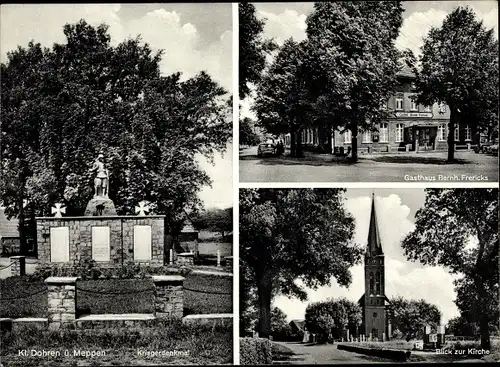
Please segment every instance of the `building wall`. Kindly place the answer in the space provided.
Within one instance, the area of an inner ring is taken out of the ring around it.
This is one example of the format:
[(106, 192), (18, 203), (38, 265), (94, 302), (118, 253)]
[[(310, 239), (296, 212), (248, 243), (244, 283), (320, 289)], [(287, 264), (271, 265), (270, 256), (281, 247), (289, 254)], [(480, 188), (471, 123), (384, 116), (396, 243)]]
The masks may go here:
[[(419, 126), (422, 134), (427, 130), (434, 144), (427, 147), (420, 146), (418, 150), (447, 150), (448, 125), (450, 118), (450, 111), (448, 106), (435, 103), (429, 107), (421, 105), (412, 106), (411, 96), (415, 96), (411, 78), (400, 78), (400, 84), (387, 102), (387, 107), (392, 113), (393, 117), (387, 119), (384, 123), (387, 127), (387, 140), (383, 142), (382, 137), (381, 123), (375, 126), (378, 132), (371, 132), (371, 139), (363, 139), (364, 133), (359, 131), (357, 144), (359, 152), (403, 152), (407, 150), (414, 151), (416, 142), (415, 138), (411, 139), (408, 133), (409, 128)], [(346, 151), (352, 144), (352, 133), (342, 133), (338, 130), (333, 132), (333, 144), (326, 144), (329, 135), (317, 129), (303, 129), (301, 140), (305, 150), (312, 150), (317, 151), (320, 146), (325, 153), (331, 153), (336, 148), (343, 147)], [(456, 144), (456, 149), (466, 149), (468, 144), (473, 145), (477, 131), (474, 127), (467, 124), (461, 124), (458, 128), (458, 138)], [(289, 147), (289, 134), (283, 136), (285, 146)], [(402, 109), (397, 109), (397, 101), (400, 97), (403, 102)], [(398, 132), (402, 127), (402, 134), (398, 137)], [(412, 131), (415, 137), (415, 127)], [(440, 126), (442, 126), (442, 135), (440, 131)]]
[(151, 226), (151, 263), (159, 263), (163, 264), (164, 258), (164, 216), (147, 216), (145, 217), (99, 217), (37, 218), (37, 235), (38, 257), (41, 262), (47, 263), (51, 262), (51, 257), (50, 228), (55, 227), (69, 227), (69, 263), (92, 259), (92, 227), (97, 226), (108, 226), (110, 235), (109, 237), (110, 257), (110, 262), (98, 262), (103, 265), (110, 264), (119, 264), (134, 260), (134, 225), (147, 225)]

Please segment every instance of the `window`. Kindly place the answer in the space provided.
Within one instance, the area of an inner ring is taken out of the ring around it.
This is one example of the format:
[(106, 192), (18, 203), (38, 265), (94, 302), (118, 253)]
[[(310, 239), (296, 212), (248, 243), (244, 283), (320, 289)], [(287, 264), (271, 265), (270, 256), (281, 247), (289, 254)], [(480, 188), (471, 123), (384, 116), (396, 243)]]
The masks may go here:
[(459, 128), (460, 127), (456, 126), (454, 132), (454, 139), (455, 141), (459, 141), (460, 139), (459, 132)]
[(371, 143), (372, 141), (372, 135), (370, 130), (367, 130), (363, 132), (363, 137), (362, 142), (365, 143)]
[(444, 103), (440, 103), (439, 108), (439, 113), (442, 114), (446, 113), (446, 104)]
[(469, 125), (465, 125), (464, 132), (465, 130), (465, 140), (468, 141), (472, 140), (471, 137), (472, 137), (471, 133), (471, 129), (470, 129)]
[(418, 110), (416, 101), (412, 100), (411, 101), (411, 111), (416, 111)]
[[(379, 306), (380, 305), (380, 301), (378, 298), (376, 301), (376, 305)], [(374, 313), (374, 317), (376, 317), (376, 313)]]
[(380, 126), (380, 142), (384, 142), (385, 143), (389, 141), (388, 130), (388, 123), (381, 123)]
[(403, 141), (404, 133), (404, 126), (402, 123), (398, 123), (397, 125), (396, 123), (396, 142), (401, 142)]
[(442, 124), (438, 126), (438, 140), (441, 141), (445, 141), (445, 126), (446, 125)]
[(344, 135), (344, 143), (347, 144), (351, 144), (352, 142), (352, 134), (351, 130), (346, 130), (343, 135)]
[(373, 272), (370, 272), (369, 277), (370, 278), (369, 281), (370, 284), (369, 289), (370, 289), (369, 294), (373, 294), (374, 292), (374, 277), (373, 279), (374, 275)]
[(424, 112), (431, 112), (431, 106), (424, 106)]
[(396, 110), (403, 110), (403, 97), (396, 97)]
[(376, 273), (376, 294), (379, 295), (380, 293), (380, 273), (378, 270)]

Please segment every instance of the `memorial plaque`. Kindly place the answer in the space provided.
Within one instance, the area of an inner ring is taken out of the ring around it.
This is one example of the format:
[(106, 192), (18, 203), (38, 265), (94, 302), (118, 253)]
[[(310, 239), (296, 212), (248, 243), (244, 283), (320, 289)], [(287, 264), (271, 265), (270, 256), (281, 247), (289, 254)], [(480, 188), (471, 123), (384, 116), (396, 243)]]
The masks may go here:
[(92, 226), (92, 260), (102, 262), (105, 261), (110, 261), (110, 230), (108, 226)]
[(50, 256), (51, 262), (69, 262), (69, 227), (50, 227)]
[(151, 226), (145, 225), (135, 225), (134, 228), (134, 261), (151, 261), (151, 249), (152, 245), (151, 236)]

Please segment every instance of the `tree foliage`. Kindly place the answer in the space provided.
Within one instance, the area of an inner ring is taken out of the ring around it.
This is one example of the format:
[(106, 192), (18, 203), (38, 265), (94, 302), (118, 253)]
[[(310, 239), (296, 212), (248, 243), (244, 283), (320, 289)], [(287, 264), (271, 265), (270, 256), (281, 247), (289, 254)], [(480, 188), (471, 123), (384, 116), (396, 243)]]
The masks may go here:
[(391, 321), (392, 323), (392, 337), (402, 337), (409, 341), (409, 340), (422, 337), (424, 327), (429, 324), (433, 329), (440, 325), (441, 313), (437, 306), (429, 303), (422, 299), (420, 300), (408, 300), (401, 297), (397, 297), (390, 300), (393, 316)]
[(250, 118), (246, 117), (241, 119), (239, 125), (239, 145), (245, 145), (254, 146), (259, 144), (261, 140), (259, 136), (255, 131), (254, 126)]
[(450, 108), (450, 115), (448, 142), (448, 161), (454, 161), (454, 143), (453, 132), (458, 123), (466, 123), (471, 126), (475, 125), (481, 130), (491, 131), (492, 127), (498, 125), (498, 80), (499, 76), (498, 63), (498, 40), (494, 40), (494, 29), (487, 30), (482, 21), (478, 21), (473, 10), (467, 7), (458, 7), (447, 16), (440, 28), (431, 28), (424, 42), (420, 58), (421, 70), (415, 69), (417, 76), (416, 86), (418, 93), (418, 102), (428, 105), (437, 102), (446, 103)]
[(257, 91), (253, 108), (258, 118), (258, 123), (268, 132), (276, 135), (290, 132), (292, 136), (292, 143), (291, 150), (292, 156), (301, 156), (299, 134), (303, 128), (313, 125), (314, 118), (313, 113), (313, 96), (312, 83), (309, 79), (311, 75), (313, 66), (313, 60), (309, 59), (308, 45), (305, 41), (298, 43), (289, 38), (279, 49), (276, 56), (257, 86)]
[(230, 208), (222, 209), (214, 208), (205, 210), (199, 213), (197, 217), (193, 218), (193, 225), (199, 230), (205, 229), (214, 232), (218, 233), (222, 236), (223, 240), (227, 234), (233, 230), (233, 209), (231, 206)]
[(353, 244), (354, 220), (344, 207), (343, 189), (260, 189), (256, 190), (244, 189), (240, 191), (240, 259), (242, 266), (248, 269), (247, 276), (241, 282), (247, 282), (256, 289), (259, 305), (260, 335), (266, 337), (270, 334), (270, 306), (273, 292), (305, 299), (306, 295), (303, 286), (311, 288), (329, 284), (333, 276), (340, 285), (347, 286), (351, 280), (350, 267), (361, 260), (361, 249)]
[(265, 21), (257, 18), (255, 6), (249, 3), (238, 3), (239, 15), (239, 91), (240, 99), (244, 99), (250, 92), (250, 88), (248, 83), (257, 83), (260, 79), (261, 74), (265, 67), (266, 61), (266, 56), (269, 52), (273, 51), (276, 46), (271, 40), (265, 40), (262, 35), (264, 29)]
[(316, 2), (313, 11), (307, 18), (307, 38), (312, 59), (317, 61), (313, 80), (323, 80), (319, 85), (321, 89), (316, 101), (318, 121), (328, 120), (331, 128), (338, 128), (342, 131), (352, 130), (352, 158), (357, 161), (357, 135), (359, 130), (375, 130), (379, 123), (388, 116), (384, 104), (393, 93), (396, 83), (396, 73), (401, 67), (398, 59), (402, 56), (395, 46), (402, 22), (403, 7), (400, 1), (368, 2), (341, 1), (343, 2)]
[(92, 177), (89, 169), (97, 154), (103, 150), (110, 173), (110, 197), (115, 203), (119, 214), (132, 214), (137, 201), (146, 200), (154, 204), (154, 211), (166, 214), (170, 229), (180, 226), (183, 210), (201, 206), (197, 194), (204, 185), (210, 184), (210, 178), (198, 165), (195, 156), (201, 154), (210, 159), (216, 151), (224, 151), (231, 132), (226, 92), (204, 72), (183, 82), (179, 73), (162, 77), (159, 66), (162, 52), (153, 53), (150, 47), (139, 38), (125, 40), (116, 46), (111, 45), (107, 25), (93, 27), (82, 20), (77, 23), (64, 25), (65, 43), (55, 45), (50, 49), (33, 42), (8, 53), (8, 62), (1, 65), (2, 93), (2, 168), (1, 199), (9, 216), (24, 217), (23, 200), (27, 201), (33, 215), (49, 215), (51, 203), (62, 202), (67, 207), (67, 215), (81, 215), (93, 193)]
[(455, 283), (457, 294), (456, 303), (460, 310), (472, 312), (480, 324), (482, 348), (490, 348), (489, 323), (498, 322), (498, 305), (495, 311), (495, 304), (498, 304), (498, 261), (499, 253), (498, 230), (498, 189), (426, 189), (425, 205), (416, 212), (415, 230), (407, 235), (403, 241), (402, 246), (408, 259), (414, 261), (418, 260), (425, 265), (441, 265), (449, 268), (452, 273), (463, 276)]
[(329, 299), (325, 301), (317, 302), (309, 304), (306, 309), (305, 320), (307, 330), (318, 335), (320, 342), (326, 342), (330, 333), (334, 333), (338, 337), (342, 331), (348, 329), (355, 329), (361, 324), (362, 318), (362, 310), (359, 304), (344, 298), (338, 299)]

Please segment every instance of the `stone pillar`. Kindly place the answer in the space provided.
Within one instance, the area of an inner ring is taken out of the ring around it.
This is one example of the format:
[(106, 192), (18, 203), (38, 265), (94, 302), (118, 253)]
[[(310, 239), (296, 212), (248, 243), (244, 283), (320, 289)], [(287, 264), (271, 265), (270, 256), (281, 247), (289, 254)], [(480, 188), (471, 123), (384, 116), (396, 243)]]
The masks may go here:
[(385, 332), (383, 332), (382, 335), (382, 342), (385, 342), (386, 340), (385, 336)]
[(12, 264), (11, 267), (11, 276), (24, 276), (26, 273), (26, 267), (25, 256), (13, 256), (9, 258)]
[(221, 258), (220, 251), (218, 248), (217, 253), (217, 267), (220, 267), (221, 265)]
[(169, 252), (169, 264), (172, 265), (173, 265), (173, 249), (170, 249)]
[(77, 277), (48, 277), (45, 281), (48, 287), (48, 326), (50, 330), (57, 330), (61, 328), (69, 328), (74, 327), (76, 310), (76, 285)]
[(229, 257), (225, 257), (225, 271), (231, 273), (233, 273), (233, 256), (227, 256)]
[(183, 285), (184, 277), (176, 275), (160, 275), (152, 277), (155, 287), (154, 296), (155, 294), (155, 307), (154, 312), (156, 317), (160, 319), (177, 318), (182, 318), (184, 305), (183, 298), (184, 298), (183, 291)]

